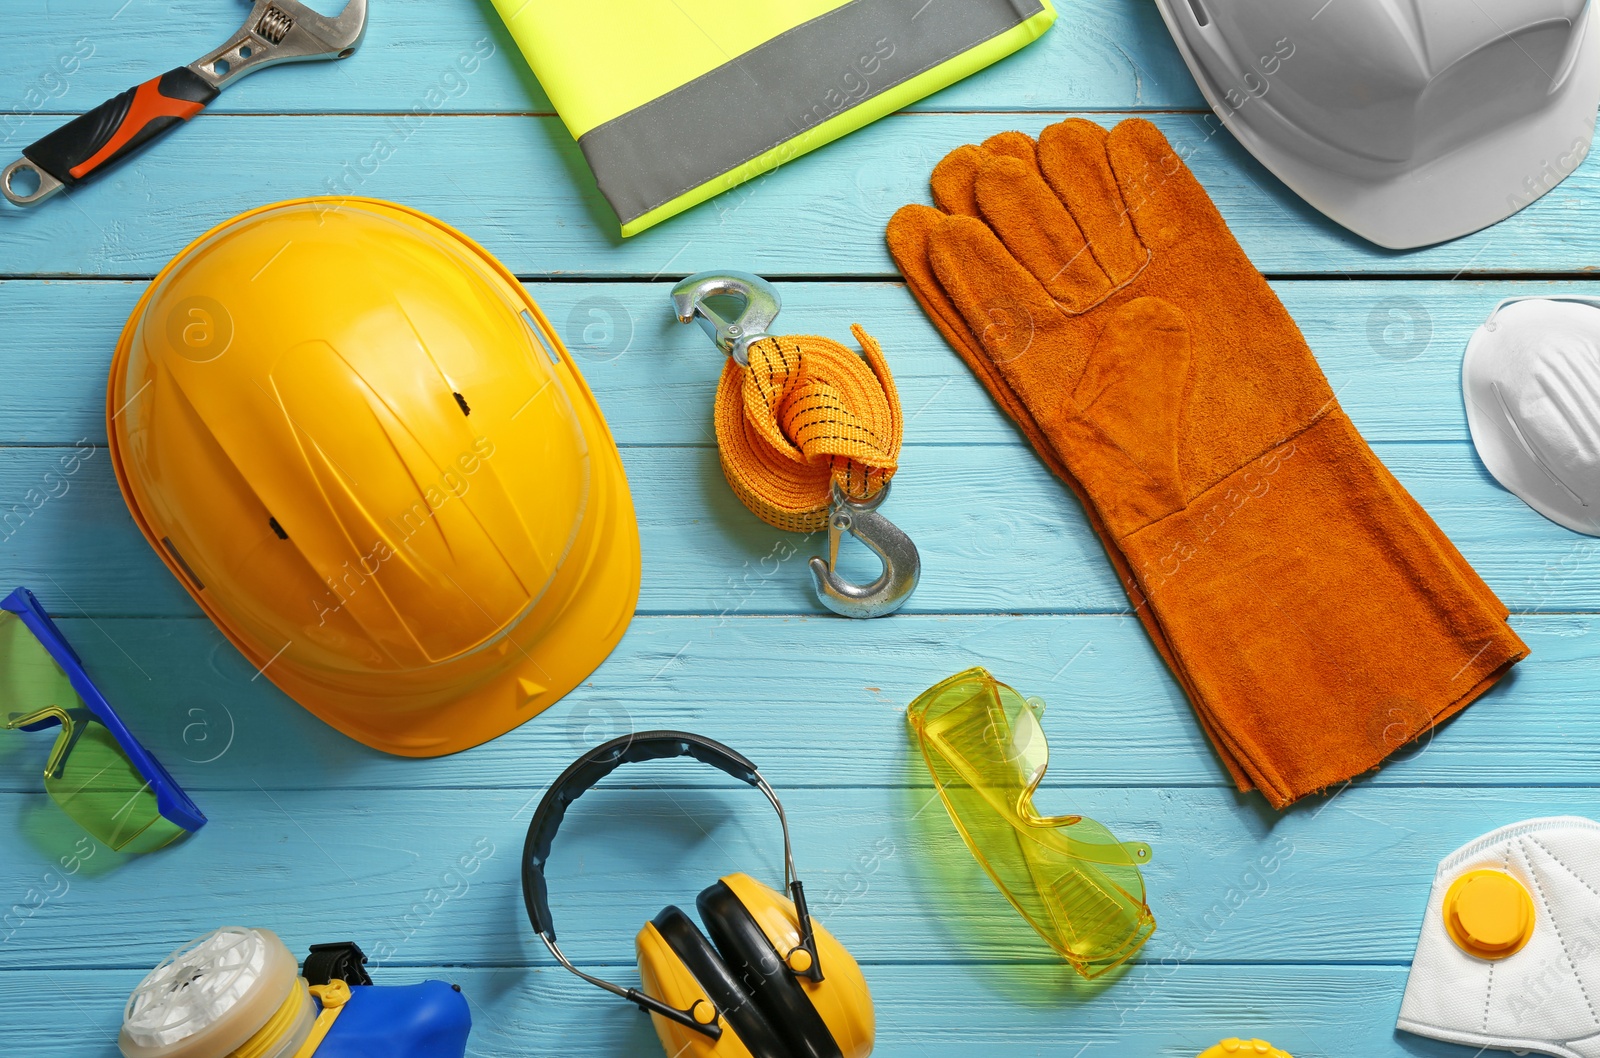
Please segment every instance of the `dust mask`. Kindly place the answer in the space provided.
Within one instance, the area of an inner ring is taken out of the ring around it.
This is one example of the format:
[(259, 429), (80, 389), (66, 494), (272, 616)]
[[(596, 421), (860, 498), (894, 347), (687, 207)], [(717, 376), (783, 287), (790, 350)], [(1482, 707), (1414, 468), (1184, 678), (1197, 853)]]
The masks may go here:
[(1463, 1045), (1574, 1058), (1600, 1058), (1600, 918), (1600, 824), (1577, 816), (1531, 820), (1501, 828), (1459, 849), (1443, 861), (1437, 873), (1396, 1027), (1421, 1036)]
[(1575, 297), (1516, 298), (1501, 302), (1470, 340), (1464, 359), (1462, 377), (1465, 406), (1473, 441), (1486, 467), (1501, 484), (1541, 514), (1573, 531), (1600, 536), (1600, 299)]

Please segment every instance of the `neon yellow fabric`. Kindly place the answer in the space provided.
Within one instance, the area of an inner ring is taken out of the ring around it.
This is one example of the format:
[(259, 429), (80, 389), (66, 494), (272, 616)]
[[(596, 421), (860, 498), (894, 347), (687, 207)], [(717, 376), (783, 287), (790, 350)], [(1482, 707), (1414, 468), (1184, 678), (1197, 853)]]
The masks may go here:
[(493, 0), (496, 8), (574, 138), (707, 72), (800, 24), (840, 6), (849, 0), (740, 0), (737, 17), (731, 17), (727, 0), (586, 0), (576, 3), (553, 3), (548, 0)]
[[(1040, 37), (1056, 19), (1050, 0), (1017, 3), (1015, 24), (989, 9), (994, 28), (975, 13), (944, 12), (945, 33), (962, 26), (944, 48), (940, 30), (912, 20), (918, 12), (883, 6), (876, 0), (754, 0), (730, 6), (722, 0), (597, 0), (581, 4), (554, 4), (523, 0), (491, 0), (595, 173), (601, 191), (619, 215), (623, 236), (632, 235), (968, 76)], [(694, 145), (716, 128), (730, 98), (743, 98), (732, 63), (742, 61), (772, 72), (771, 84), (784, 86), (761, 102), (746, 102), (739, 134), (718, 137), (720, 151), (696, 158)], [(880, 63), (898, 53), (900, 66), (879, 80)], [(822, 73), (838, 67), (837, 77), (814, 79)]]

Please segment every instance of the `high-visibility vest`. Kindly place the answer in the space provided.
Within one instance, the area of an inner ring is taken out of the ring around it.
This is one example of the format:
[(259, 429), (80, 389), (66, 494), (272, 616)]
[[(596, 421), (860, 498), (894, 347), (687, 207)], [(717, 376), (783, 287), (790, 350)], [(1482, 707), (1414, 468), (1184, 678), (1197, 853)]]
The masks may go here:
[(567, 127), (579, 144), (603, 194), (622, 221), (622, 235), (631, 235), (965, 77), (1037, 39), (1056, 18), (1049, 0), (687, 0), (493, 0), (496, 7)]

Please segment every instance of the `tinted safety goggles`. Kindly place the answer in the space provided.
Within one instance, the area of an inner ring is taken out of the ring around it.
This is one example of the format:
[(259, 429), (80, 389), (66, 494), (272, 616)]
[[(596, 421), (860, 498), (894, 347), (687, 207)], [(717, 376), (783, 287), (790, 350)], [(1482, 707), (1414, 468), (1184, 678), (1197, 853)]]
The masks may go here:
[(32, 732), (58, 729), (44, 767), (44, 785), (51, 798), (88, 833), (116, 851), (151, 852), (204, 825), (206, 818), (153, 756), (140, 745), (87, 676), (76, 654), (29, 590), (19, 587), (0, 604), (0, 715), (5, 728)]
[(1045, 704), (1038, 698), (1026, 699), (982, 668), (972, 668), (942, 681), (918, 697), (906, 710), (909, 724), (951, 820), (982, 867), (1025, 920), (1083, 976), (1092, 979), (1132, 957), (1154, 931), (1155, 920), (1147, 905), (1140, 865), (1150, 862), (1151, 846), (1142, 842), (1119, 842), (1104, 825), (1080, 815), (1042, 816), (1032, 800), (1048, 766), (1049, 750), (1040, 720)]

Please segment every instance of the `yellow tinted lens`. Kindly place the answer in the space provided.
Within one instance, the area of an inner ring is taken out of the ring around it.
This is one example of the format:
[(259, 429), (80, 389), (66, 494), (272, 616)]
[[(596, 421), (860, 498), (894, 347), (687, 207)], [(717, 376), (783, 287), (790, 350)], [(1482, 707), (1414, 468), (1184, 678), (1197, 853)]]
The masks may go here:
[(83, 829), (116, 851), (148, 851), (166, 844), (185, 831), (161, 817), (155, 794), (119, 746), (110, 730), (93, 720), (81, 722), (82, 729), (61, 763), (59, 773), (45, 776), (46, 791)]
[(1030, 785), (1031, 774), (1047, 760), (1048, 752), (1041, 739), (1029, 739), (1034, 732), (1018, 724), (1017, 707), (1031, 716), (1031, 711), (1014, 692), (1006, 699), (998, 693), (999, 686), (990, 678), (971, 678), (964, 674), (927, 693), (924, 708), (920, 710), (920, 725), (952, 766), (961, 771), (975, 788), (1000, 793), (1002, 806)]
[(54, 660), (43, 645), (26, 626), (19, 616), (9, 611), (0, 611), (0, 716), (13, 713), (30, 714), (49, 706), (56, 706), (64, 710), (83, 708), (81, 700), (73, 689), (66, 673)]
[(1032, 806), (1032, 793), (1048, 764), (1048, 745), (1034, 709), (1026, 700), (983, 670), (973, 669), (948, 679), (924, 694), (908, 709), (908, 719), (949, 814), (975, 857), (1009, 900), (1040, 935), (1086, 977), (1093, 977), (1132, 956), (1153, 931), (1154, 921), (1146, 905), (1138, 862), (1148, 859), (1148, 846), (1121, 844), (1103, 825), (1079, 816), (1043, 819)]

